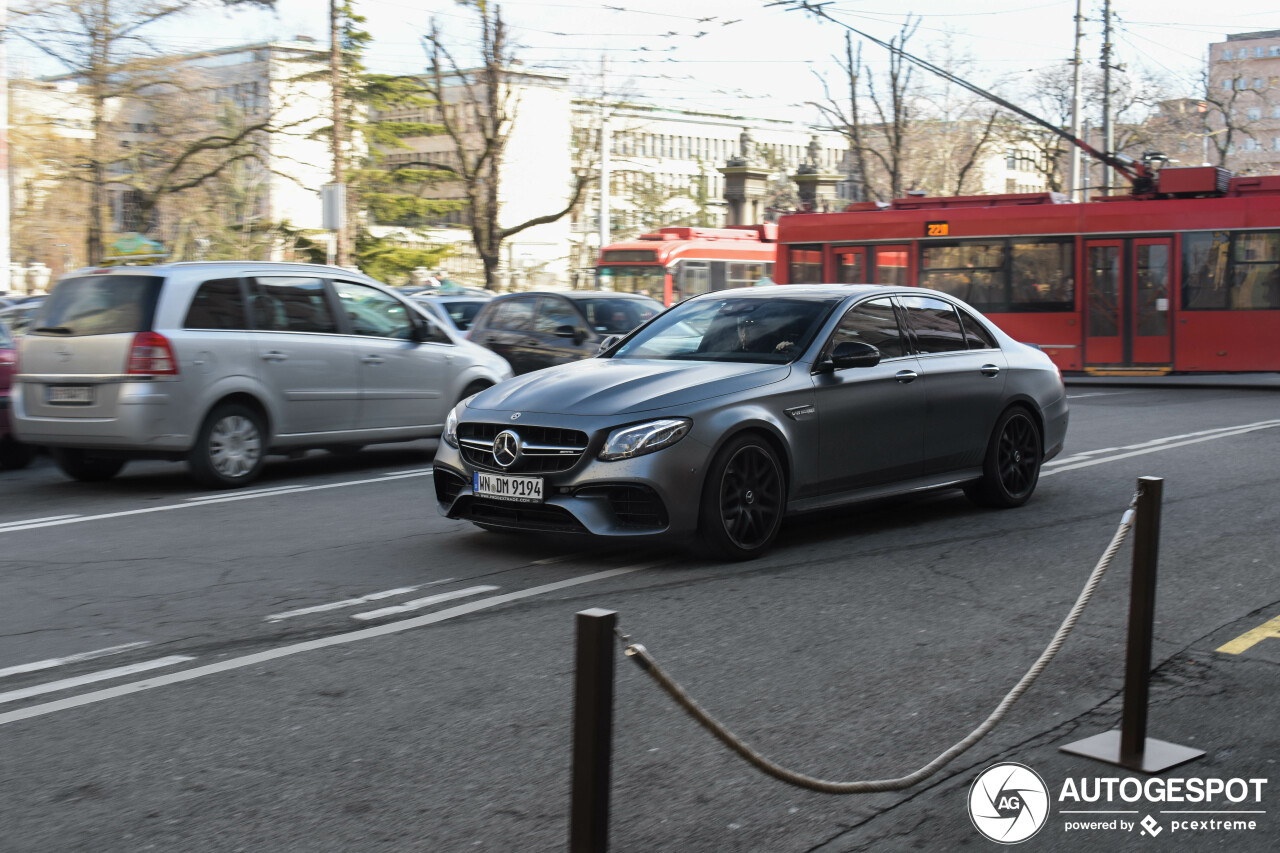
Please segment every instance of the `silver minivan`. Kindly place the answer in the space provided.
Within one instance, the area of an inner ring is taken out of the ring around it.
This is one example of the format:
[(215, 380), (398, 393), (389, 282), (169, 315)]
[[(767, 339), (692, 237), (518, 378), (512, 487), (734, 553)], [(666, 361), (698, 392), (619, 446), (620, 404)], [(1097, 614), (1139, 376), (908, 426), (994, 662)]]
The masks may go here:
[(186, 262), (155, 266), (82, 270), (60, 279), (21, 340), (12, 396), (13, 431), (23, 441), (48, 447), (63, 473), (81, 481), (108, 480), (132, 458), (186, 460), (196, 480), (215, 489), (244, 485), (258, 476), (267, 453), (323, 448), (346, 453), (368, 444), (439, 436), (447, 413), (458, 401), (512, 375), (506, 361), (449, 330), (416, 305), (364, 275), (329, 266), (257, 262)]

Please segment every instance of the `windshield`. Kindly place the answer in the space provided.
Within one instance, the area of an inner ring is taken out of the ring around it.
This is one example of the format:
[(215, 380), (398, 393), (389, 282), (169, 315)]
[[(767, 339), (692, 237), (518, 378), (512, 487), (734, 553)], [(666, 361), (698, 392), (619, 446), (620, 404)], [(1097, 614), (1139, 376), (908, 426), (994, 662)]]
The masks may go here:
[(778, 297), (768, 299), (727, 297), (699, 299), (675, 307), (649, 325), (610, 356), (616, 358), (670, 359), (767, 363), (789, 363), (799, 356), (807, 347), (836, 300), (801, 299)]
[(598, 266), (598, 286), (604, 290), (639, 293), (661, 300), (664, 296), (666, 269), (660, 265), (649, 266), (631, 265)]
[(133, 333), (150, 329), (157, 299), (163, 279), (155, 276), (111, 275), (73, 277), (60, 281), (42, 305), (27, 331), (31, 334), (75, 336)]
[(605, 298), (589, 298), (577, 300), (577, 304), (593, 329), (604, 334), (625, 334), (662, 311), (664, 306), (652, 299), (618, 298)]

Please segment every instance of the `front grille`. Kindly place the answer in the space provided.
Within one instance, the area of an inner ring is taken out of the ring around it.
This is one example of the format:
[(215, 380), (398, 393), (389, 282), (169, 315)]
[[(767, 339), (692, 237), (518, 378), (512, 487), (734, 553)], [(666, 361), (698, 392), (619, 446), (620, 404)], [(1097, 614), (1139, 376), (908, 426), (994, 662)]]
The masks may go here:
[(535, 531), (554, 532), (585, 533), (586, 529), (570, 512), (559, 506), (540, 504), (521, 504), (493, 501), (468, 496), (460, 499), (451, 512), (451, 517), (464, 519), (481, 524)]
[[(551, 427), (467, 422), (458, 426), (458, 437), (463, 457), (472, 466), (485, 470), (506, 473), (525, 473), (532, 474), (561, 472), (572, 468), (585, 452), (588, 442), (587, 435), (583, 431)], [(499, 434), (509, 430), (520, 436), (521, 456), (513, 465), (504, 468), (495, 461), (492, 444)]]
[(585, 488), (575, 493), (575, 497), (590, 498), (604, 498), (608, 503), (620, 525), (640, 529), (665, 529), (668, 525), (669, 519), (665, 506), (657, 493), (649, 487), (640, 485), (611, 485)]
[(466, 479), (458, 474), (445, 468), (435, 467), (433, 473), (437, 501), (446, 504), (451, 504), (457, 497), (460, 492), (467, 484)]

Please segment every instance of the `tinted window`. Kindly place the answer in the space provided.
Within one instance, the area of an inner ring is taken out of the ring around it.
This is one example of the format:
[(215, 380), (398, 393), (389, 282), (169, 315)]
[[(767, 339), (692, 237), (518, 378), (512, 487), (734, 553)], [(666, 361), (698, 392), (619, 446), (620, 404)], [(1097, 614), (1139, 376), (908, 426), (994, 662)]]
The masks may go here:
[(972, 315), (960, 308), (959, 312), (966, 341), (969, 349), (983, 349), (998, 348), (994, 338), (988, 330)]
[(459, 330), (466, 331), (470, 328), (476, 316), (487, 302), (482, 300), (475, 301), (451, 301), (439, 306), (448, 316), (453, 323)]
[(962, 351), (968, 349), (956, 310), (950, 303), (935, 298), (910, 296), (900, 298), (907, 310), (910, 323), (914, 332), (918, 351), (922, 353), (936, 353)]
[(1233, 309), (1280, 309), (1280, 232), (1233, 233), (1231, 293), (1229, 307)]
[(1006, 301), (1004, 289), (1004, 267), (1005, 247), (1003, 242), (966, 242), (952, 245), (929, 245), (921, 248), (920, 286), (944, 292), (963, 300), (982, 310), (1000, 309)]
[(898, 357), (906, 353), (895, 311), (889, 299), (879, 299), (861, 303), (853, 307), (844, 315), (832, 337), (830, 346), (847, 341), (855, 341), (869, 344), (878, 348), (883, 359)]
[(243, 330), (248, 328), (243, 291), (238, 278), (207, 281), (199, 285), (188, 310), (184, 325), (188, 329)]
[(58, 283), (38, 311), (27, 333), (72, 336), (133, 333), (150, 329), (156, 302), (163, 279), (153, 276), (100, 275), (65, 279)]
[(1228, 231), (1213, 232), (1197, 232), (1184, 234), (1182, 241), (1182, 272), (1183, 276), (1182, 305), (1183, 309), (1219, 309), (1227, 307), (1227, 287)]
[(567, 325), (578, 329), (581, 321), (579, 316), (572, 306), (564, 299), (557, 297), (543, 297), (538, 304), (535, 326), (537, 332), (549, 334), (554, 334), (559, 327)]
[(514, 330), (529, 330), (533, 329), (535, 297), (518, 297), (499, 301), (494, 307), (493, 313), (487, 324), (491, 328)]
[(320, 333), (331, 333), (338, 331), (336, 322), (328, 303), (323, 282), (318, 279), (298, 277), (255, 278), (251, 299), (251, 317), (255, 328), (259, 330)]
[(578, 306), (585, 316), (589, 325), (598, 332), (606, 334), (619, 334), (628, 332), (662, 311), (662, 305), (652, 300), (595, 298), (578, 300)]
[(1074, 309), (1074, 247), (1072, 241), (1039, 241), (1035, 242), (1014, 242), (1011, 247), (1012, 290), (1010, 311), (1069, 311)]
[(366, 285), (342, 281), (334, 281), (334, 289), (347, 319), (352, 333), (365, 336), (410, 340), (412, 333), (413, 324), (408, 316), (406, 306), (390, 295)]

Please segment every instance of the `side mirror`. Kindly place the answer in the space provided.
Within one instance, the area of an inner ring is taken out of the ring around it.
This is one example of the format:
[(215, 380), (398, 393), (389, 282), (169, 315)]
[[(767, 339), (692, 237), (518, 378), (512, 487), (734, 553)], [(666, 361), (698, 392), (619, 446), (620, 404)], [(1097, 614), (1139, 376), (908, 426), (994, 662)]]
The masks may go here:
[(856, 341), (844, 341), (836, 345), (831, 354), (830, 359), (834, 370), (839, 370), (848, 368), (869, 367), (877, 365), (881, 359), (881, 354), (878, 348), (864, 342)]
[(597, 352), (599, 354), (604, 352), (611, 348), (621, 340), (623, 336), (615, 334), (607, 336), (600, 341)]

